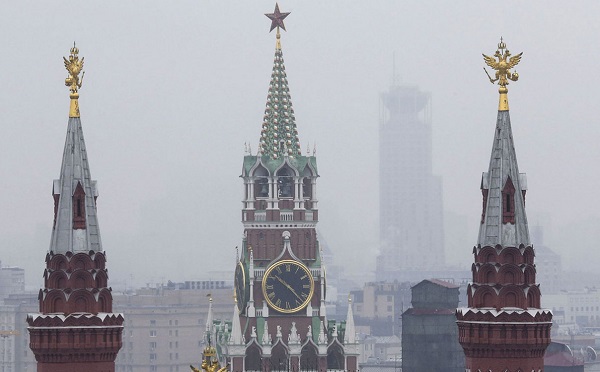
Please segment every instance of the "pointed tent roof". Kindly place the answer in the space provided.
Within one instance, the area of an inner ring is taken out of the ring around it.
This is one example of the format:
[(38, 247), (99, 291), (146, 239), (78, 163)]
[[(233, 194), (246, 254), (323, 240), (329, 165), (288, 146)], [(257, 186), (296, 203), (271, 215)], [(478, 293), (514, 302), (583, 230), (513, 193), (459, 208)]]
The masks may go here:
[[(59, 179), (54, 181), (53, 194), (58, 197), (55, 225), (52, 232), (50, 250), (56, 253), (83, 251), (88, 252), (92, 250), (97, 252), (102, 251), (100, 232), (97, 216), (96, 203), (97, 192), (96, 181), (92, 180), (82, 128), (80, 117), (69, 117), (67, 132), (61, 168)], [(76, 229), (74, 225), (74, 194), (83, 190), (84, 195), (84, 205), (79, 207), (83, 209), (85, 227)]]
[[(519, 173), (511, 126), (509, 110), (498, 111), (496, 127), (488, 172), (483, 173), (481, 186), (482, 190), (487, 190), (487, 200), (485, 204), (484, 215), (480, 228), (478, 244), (493, 246), (499, 244), (503, 246), (519, 246), (520, 244), (529, 245), (530, 241), (523, 192), (527, 187), (525, 174)], [(509, 179), (514, 187), (514, 224), (510, 222), (503, 223), (503, 197), (502, 193)]]
[(233, 345), (243, 345), (243, 337), (241, 329), (239, 309), (238, 306), (237, 299), (235, 299), (234, 304), (234, 310), (232, 320), (231, 336), (230, 337), (229, 343)]
[(210, 294), (208, 295), (209, 299), (209, 306), (205, 328), (205, 330), (206, 340), (210, 342), (210, 337), (212, 332), (214, 315), (213, 314), (213, 300), (211, 295)]
[(265, 113), (262, 126), (261, 137), (259, 142), (260, 154), (273, 159), (278, 159), (287, 155), (293, 157), (301, 154), (300, 146), (293, 107), (289, 90), (283, 55), (280, 44), (279, 28), (277, 31), (277, 41), (274, 61), (269, 88)]
[(347, 314), (345, 331), (344, 338), (344, 344), (351, 344), (356, 343), (356, 332), (353, 315), (351, 298), (349, 296), (348, 303), (348, 310)]

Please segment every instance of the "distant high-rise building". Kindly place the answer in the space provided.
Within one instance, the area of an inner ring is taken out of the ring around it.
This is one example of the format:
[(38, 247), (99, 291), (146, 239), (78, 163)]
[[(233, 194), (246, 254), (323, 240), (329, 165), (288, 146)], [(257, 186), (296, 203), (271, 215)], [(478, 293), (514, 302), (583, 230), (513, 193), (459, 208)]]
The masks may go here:
[(542, 283), (542, 288), (545, 295), (558, 293), (562, 290), (566, 290), (568, 288), (564, 282), (564, 275), (562, 269), (562, 259), (560, 255), (545, 245), (544, 238), (544, 229), (540, 226), (533, 226), (531, 229), (531, 239), (536, 249), (536, 269), (538, 281)]
[(467, 287), (468, 307), (457, 309), (456, 315), (459, 332), (459, 341), (464, 350), (466, 358), (465, 369), (469, 371), (503, 372), (508, 371), (544, 371), (544, 353), (550, 341), (550, 330), (552, 323), (552, 312), (541, 307), (541, 292), (536, 280), (535, 252), (531, 242), (525, 208), (527, 185), (526, 175), (519, 172), (510, 119), (507, 94), (508, 79), (516, 81), (519, 75), (508, 71), (520, 61), (520, 54), (512, 57), (501, 40), (494, 57), (485, 57), (487, 64), (496, 70), (496, 79), (490, 81), (499, 81), (499, 105), (488, 171), (483, 173), (480, 186), (484, 198), (477, 245), (473, 248), (472, 283)]
[(39, 312), (30, 314), (27, 318), (31, 349), (36, 356), (38, 372), (115, 372), (115, 357), (122, 345), (123, 316), (112, 312), (112, 290), (108, 285), (107, 259), (101, 241), (96, 204), (98, 194), (96, 181), (92, 180), (80, 117), (78, 101), (78, 90), (81, 86), (79, 75), (83, 67), (83, 58), (79, 60), (78, 49), (74, 46), (69, 57), (65, 62), (69, 75), (65, 81), (71, 92), (70, 110), (60, 175), (53, 183), (54, 219), (50, 246), (45, 259), (46, 266), (43, 273), (44, 288), (39, 291)]
[(445, 265), (441, 178), (432, 174), (432, 146), (431, 97), (430, 93), (420, 91), (418, 87), (394, 85), (388, 92), (382, 94), (383, 116), (381, 120), (379, 141), (380, 153), (380, 254), (377, 259), (376, 278), (380, 280), (418, 281), (428, 276), (440, 276), (422, 273), (438, 270)]
[(16, 294), (21, 293), (25, 290), (25, 277), (24, 270), (18, 267), (14, 267), (2, 266), (2, 262), (0, 260), (0, 305), (5, 298), (12, 294)]

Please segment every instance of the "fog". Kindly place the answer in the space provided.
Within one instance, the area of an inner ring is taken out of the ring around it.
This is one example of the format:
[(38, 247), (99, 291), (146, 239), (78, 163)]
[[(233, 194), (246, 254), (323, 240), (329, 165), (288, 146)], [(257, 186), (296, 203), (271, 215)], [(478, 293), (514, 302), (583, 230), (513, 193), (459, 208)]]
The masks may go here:
[[(80, 93), (81, 117), (92, 175), (99, 183), (98, 215), (111, 280), (136, 283), (205, 278), (211, 270), (234, 270), (235, 247), (241, 244), (241, 170), (245, 141), (256, 152), (274, 54), (275, 36), (264, 13), (273, 12), (273, 0), (235, 1), (143, 1), (4, 1), (0, 6), (1, 87), (0, 92), (0, 258), (2, 264), (24, 267), (28, 285), (40, 287), (53, 216), (52, 180), (58, 178), (70, 103), (62, 57), (67, 56), (74, 40), (85, 58), (85, 81)], [(319, 168), (319, 229), (339, 263), (356, 275), (372, 273), (378, 249), (378, 155), (379, 95), (392, 84), (394, 55), (397, 81), (433, 93), (434, 172), (443, 177), (444, 205), (448, 213), (468, 220), (467, 246), (447, 246), (448, 263), (470, 267), (481, 210), (480, 176), (488, 167), (498, 104), (497, 86), (491, 85), (483, 70), (482, 53), (493, 54), (502, 35), (512, 53), (525, 52), (517, 70), (521, 79), (509, 86), (511, 118), (520, 171), (528, 174), (527, 208), (530, 225), (544, 224), (546, 245), (562, 255), (566, 269), (594, 270), (600, 263), (594, 244), (600, 240), (600, 193), (594, 191), (600, 180), (597, 163), (600, 159), (598, 111), (600, 75), (597, 69), (600, 3), (596, 1), (503, 1), (500, 6), (481, 1), (351, 1), (281, 0), (281, 12), (290, 12), (281, 40), (302, 149), (316, 145)]]

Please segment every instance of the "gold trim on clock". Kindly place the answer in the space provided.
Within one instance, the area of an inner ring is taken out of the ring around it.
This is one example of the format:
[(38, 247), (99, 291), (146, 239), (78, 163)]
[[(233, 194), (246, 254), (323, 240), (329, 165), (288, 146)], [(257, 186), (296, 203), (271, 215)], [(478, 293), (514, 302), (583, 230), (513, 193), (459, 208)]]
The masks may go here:
[(311, 302), (314, 292), (314, 279), (308, 267), (301, 262), (294, 260), (282, 260), (272, 265), (266, 270), (262, 279), (262, 290), (264, 298), (270, 307), (279, 312), (287, 314), (297, 312), (305, 308)]
[[(234, 287), (237, 293), (236, 293), (238, 301), (238, 307), (242, 312), (246, 304), (247, 291), (246, 288), (247, 284), (246, 277), (246, 271), (242, 262), (238, 261), (234, 275)], [(237, 286), (238, 286), (237, 275), (237, 270), (240, 269), (242, 274), (243, 292), (239, 293)]]

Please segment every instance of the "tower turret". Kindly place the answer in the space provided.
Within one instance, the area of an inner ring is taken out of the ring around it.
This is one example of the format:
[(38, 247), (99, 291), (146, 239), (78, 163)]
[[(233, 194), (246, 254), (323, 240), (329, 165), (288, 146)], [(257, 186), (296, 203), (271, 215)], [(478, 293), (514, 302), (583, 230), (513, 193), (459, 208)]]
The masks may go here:
[(122, 344), (123, 316), (112, 312), (112, 296), (106, 266), (106, 256), (101, 243), (96, 206), (98, 194), (96, 182), (92, 180), (81, 124), (78, 101), (78, 89), (82, 87), (83, 73), (83, 58), (79, 59), (79, 50), (74, 46), (68, 59), (64, 59), (69, 75), (64, 83), (69, 87), (71, 100), (67, 132), (59, 180), (54, 181), (53, 187), (54, 209), (54, 223), (49, 251), (46, 255), (46, 268), (44, 272), (44, 287), (39, 294), (39, 313), (29, 314), (27, 319), (30, 336), (30, 346), (38, 362), (38, 371), (49, 372), (78, 372), (84, 370), (91, 372), (109, 372), (115, 370), (115, 359)]
[[(271, 21), (271, 31), (276, 29), (275, 54), (257, 155), (247, 153), (244, 157), (241, 177), (244, 181), (244, 195), (242, 213), (244, 236), (239, 260), (236, 264), (235, 281), (243, 339), (248, 340), (242, 356), (232, 344), (227, 347), (229, 359), (234, 371), (253, 370), (345, 369), (346, 365), (356, 368), (356, 357), (353, 353), (349, 362), (345, 356), (343, 340), (339, 340), (326, 328), (325, 309), (325, 274), (317, 238), (318, 204), (316, 185), (318, 174), (315, 153), (302, 155), (282, 51), (280, 30), (285, 28), (283, 21), (290, 13), (281, 13), (277, 4), (274, 12), (266, 15)], [(319, 331), (324, 335), (317, 343)]]
[(465, 352), (467, 370), (496, 372), (511, 371), (543, 371), (543, 355), (550, 341), (551, 311), (541, 308), (540, 300), (541, 294), (535, 277), (534, 250), (530, 241), (525, 210), (526, 179), (524, 174), (519, 173), (508, 108), (507, 87), (509, 80), (517, 81), (518, 73), (509, 71), (520, 62), (522, 53), (512, 57), (502, 39), (493, 58), (483, 55), (486, 63), (497, 72), (494, 79), (488, 75), (492, 83), (498, 81), (500, 97), (499, 107), (489, 168), (483, 175), (481, 183), (483, 198), (483, 209), (477, 247), (473, 248), (474, 260), (472, 267), (473, 279), (467, 290), (468, 307), (457, 309), (457, 321), (459, 329), (459, 341)]

